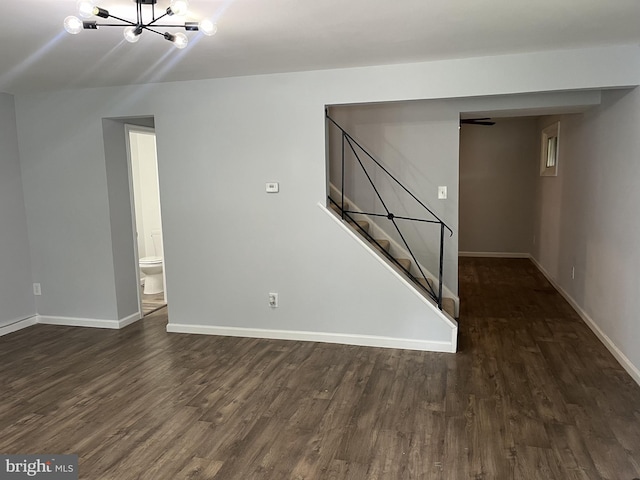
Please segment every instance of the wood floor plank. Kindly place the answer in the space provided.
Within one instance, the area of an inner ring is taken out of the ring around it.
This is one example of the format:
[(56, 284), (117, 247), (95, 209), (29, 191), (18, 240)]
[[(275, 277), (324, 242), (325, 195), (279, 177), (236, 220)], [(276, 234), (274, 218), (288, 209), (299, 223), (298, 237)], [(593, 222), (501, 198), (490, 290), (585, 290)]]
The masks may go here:
[(528, 446), (519, 447), (517, 452), (515, 469), (513, 478), (516, 480), (534, 478), (537, 474), (537, 478), (548, 480), (563, 480), (567, 477), (562, 471), (551, 449)]
[(120, 331), (38, 325), (0, 338), (0, 453), (78, 453), (82, 480), (254, 480), (263, 479), (328, 480), (416, 479), (439, 480), (539, 480), (631, 480), (640, 477), (640, 389), (560, 295), (551, 286), (530, 261), (524, 259), (459, 259), (461, 304), (459, 350), (455, 355), (303, 342), (173, 334), (166, 333), (167, 309), (162, 309)]
[(196, 457), (192, 457), (189, 461), (175, 476), (174, 478), (188, 480), (207, 480), (214, 477), (220, 469), (223, 463), (219, 461), (212, 461)]

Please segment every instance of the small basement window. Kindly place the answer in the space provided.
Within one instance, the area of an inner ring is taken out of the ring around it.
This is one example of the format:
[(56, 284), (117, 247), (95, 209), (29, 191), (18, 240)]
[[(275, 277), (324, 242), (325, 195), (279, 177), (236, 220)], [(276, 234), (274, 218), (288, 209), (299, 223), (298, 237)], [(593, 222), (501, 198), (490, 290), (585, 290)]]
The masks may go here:
[(560, 121), (555, 123), (547, 127), (542, 130), (541, 148), (540, 175), (543, 176), (557, 176), (558, 169), (559, 147)]

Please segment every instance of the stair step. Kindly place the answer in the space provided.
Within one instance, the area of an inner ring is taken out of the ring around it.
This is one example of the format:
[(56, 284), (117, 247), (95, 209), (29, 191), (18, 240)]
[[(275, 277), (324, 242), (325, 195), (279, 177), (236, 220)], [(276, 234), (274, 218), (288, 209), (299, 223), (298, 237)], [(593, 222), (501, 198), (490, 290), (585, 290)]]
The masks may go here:
[(354, 227), (358, 230), (362, 229), (363, 230), (368, 233), (370, 225), (369, 222), (365, 221), (354, 221), (356, 222), (349, 221), (350, 224), (356, 223), (359, 227)]
[(455, 318), (455, 303), (453, 299), (448, 297), (443, 297), (442, 302), (442, 306), (443, 310), (453, 318)]
[[(348, 218), (345, 218), (348, 222), (350, 224), (357, 230), (363, 229), (365, 232), (369, 232), (370, 225), (369, 221), (359, 220), (354, 221)], [(341, 215), (340, 207), (332, 203), (331, 203), (330, 207), (336, 214)], [(356, 225), (353, 224), (358, 224)]]
[(390, 247), (390, 241), (385, 239), (375, 239), (375, 240), (378, 244), (379, 245), (373, 244), (373, 246), (379, 249), (382, 247), (382, 249), (388, 252), (388, 251)]
[(395, 260), (406, 270), (409, 271), (411, 266), (411, 260), (409, 259), (404, 258), (400, 258)]
[[(455, 303), (454, 299), (447, 297), (442, 297), (442, 309), (453, 318), (455, 318)], [(417, 278), (418, 282), (428, 289), (430, 285), (435, 293), (437, 293), (437, 287), (431, 279)]]
[[(331, 209), (338, 213), (340, 213), (340, 208), (339, 204), (333, 203), (334, 202), (329, 202), (330, 205), (329, 205)], [(348, 202), (345, 202), (344, 205), (344, 210), (349, 210), (350, 206)]]

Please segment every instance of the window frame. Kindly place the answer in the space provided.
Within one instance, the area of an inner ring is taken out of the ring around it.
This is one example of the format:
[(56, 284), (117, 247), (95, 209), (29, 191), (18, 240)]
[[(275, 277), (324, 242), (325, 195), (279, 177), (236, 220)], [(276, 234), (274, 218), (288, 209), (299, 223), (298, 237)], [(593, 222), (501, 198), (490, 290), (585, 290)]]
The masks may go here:
[(558, 176), (558, 169), (560, 146), (560, 122), (557, 121), (543, 129), (541, 133), (540, 173), (540, 176)]

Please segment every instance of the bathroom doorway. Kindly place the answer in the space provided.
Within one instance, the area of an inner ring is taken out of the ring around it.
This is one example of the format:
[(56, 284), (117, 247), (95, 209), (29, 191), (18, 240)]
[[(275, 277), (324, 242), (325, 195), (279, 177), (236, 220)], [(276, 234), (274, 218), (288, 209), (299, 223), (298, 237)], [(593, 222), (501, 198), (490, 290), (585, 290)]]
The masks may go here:
[(145, 316), (167, 305), (162, 227), (155, 129), (151, 128), (125, 124), (132, 199), (132, 214), (134, 222), (134, 231), (138, 281), (138, 296), (141, 313)]

